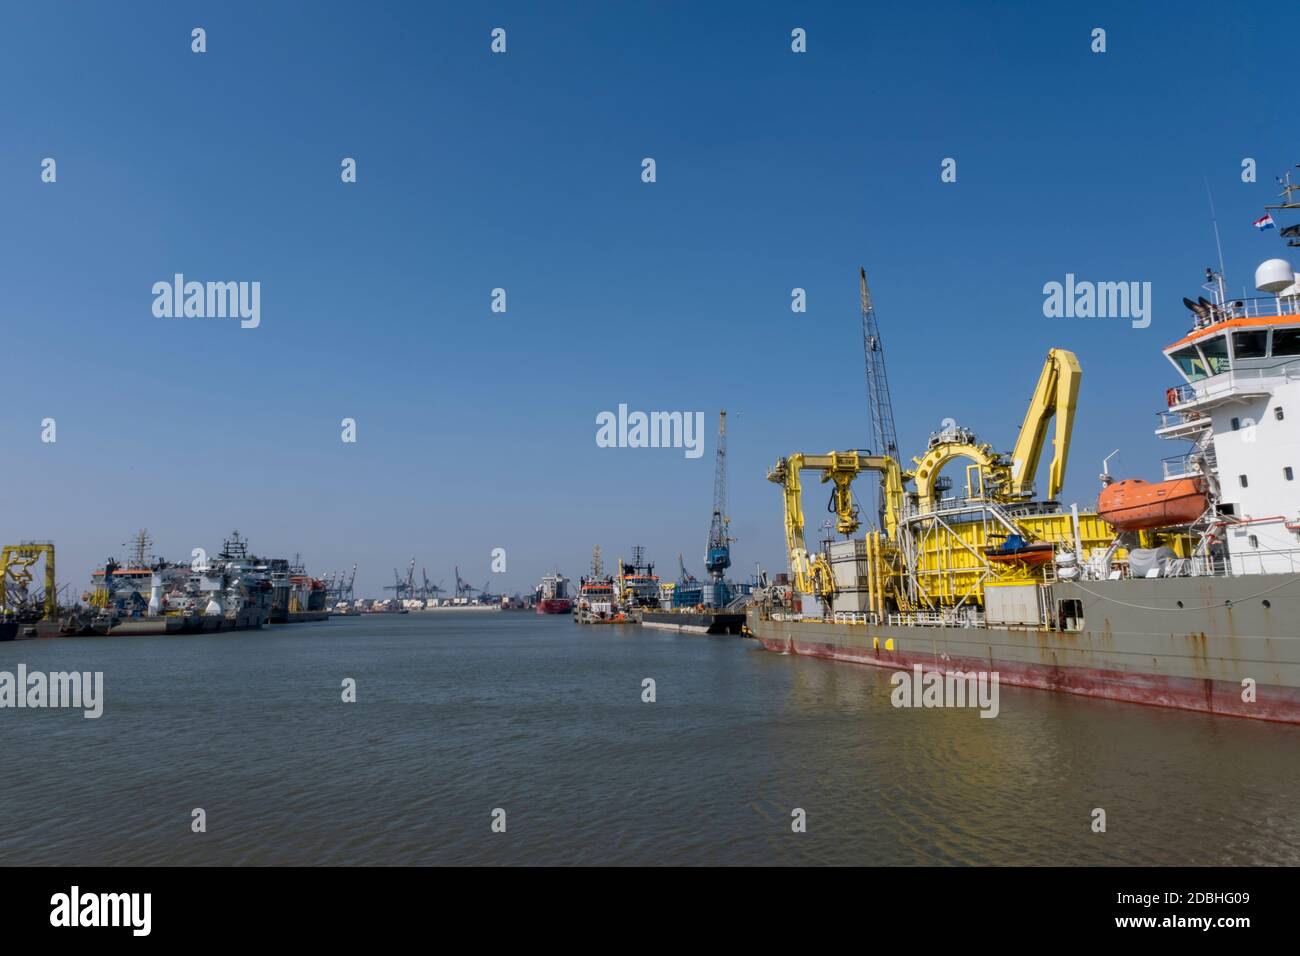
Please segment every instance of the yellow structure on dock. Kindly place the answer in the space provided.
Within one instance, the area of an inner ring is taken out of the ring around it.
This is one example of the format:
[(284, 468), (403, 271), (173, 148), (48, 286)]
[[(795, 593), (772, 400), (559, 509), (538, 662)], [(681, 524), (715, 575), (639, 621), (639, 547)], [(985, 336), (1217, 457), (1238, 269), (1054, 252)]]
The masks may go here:
[(58, 615), (57, 592), (55, 581), (55, 551), (52, 542), (23, 542), (16, 545), (7, 545), (0, 549), (0, 615), (12, 611), (10, 589), (17, 591), (20, 600), (26, 597), (28, 588), (33, 579), (32, 566), (43, 557), (44, 561), (44, 578), (43, 609), (45, 619), (52, 620)]

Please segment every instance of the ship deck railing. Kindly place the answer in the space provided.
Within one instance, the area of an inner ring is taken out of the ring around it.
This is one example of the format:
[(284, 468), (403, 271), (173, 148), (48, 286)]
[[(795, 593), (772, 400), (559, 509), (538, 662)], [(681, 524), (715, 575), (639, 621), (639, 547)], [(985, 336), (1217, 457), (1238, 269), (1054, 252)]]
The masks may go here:
[(1285, 317), (1300, 314), (1300, 293), (1283, 296), (1264, 296), (1233, 300), (1220, 307), (1219, 312), (1224, 318)]
[(1202, 465), (1203, 455), (1198, 452), (1164, 458), (1161, 462), (1163, 478), (1165, 480), (1201, 475), (1205, 473)]
[(1179, 426), (1187, 425), (1199, 427), (1211, 427), (1213, 422), (1211, 416), (1199, 411), (1191, 410), (1189, 411), (1161, 411), (1156, 413), (1159, 420), (1158, 429), (1164, 429)]
[(1290, 382), (1300, 380), (1300, 359), (1292, 358), (1288, 361), (1265, 367), (1226, 368), (1214, 375), (1191, 382), (1180, 383), (1170, 388), (1171, 397), (1168, 410), (1160, 415), (1185, 412), (1181, 407), (1242, 395), (1257, 395), (1268, 394), (1280, 382)]
[(892, 626), (917, 626), (967, 628), (985, 626), (981, 616), (961, 615), (940, 611), (893, 612), (887, 615), (887, 623)]
[(925, 518), (949, 518), (964, 514), (996, 511), (1010, 518), (1030, 517), (1043, 514), (1055, 514), (1059, 508), (1054, 502), (1030, 501), (1009, 503), (998, 501), (988, 496), (976, 495), (940, 498), (932, 504), (906, 503), (901, 512), (901, 520), (905, 522)]
[(834, 612), (832, 616), (832, 622), (839, 624), (853, 624), (862, 625), (875, 624), (879, 623), (878, 616), (873, 613), (851, 612)]

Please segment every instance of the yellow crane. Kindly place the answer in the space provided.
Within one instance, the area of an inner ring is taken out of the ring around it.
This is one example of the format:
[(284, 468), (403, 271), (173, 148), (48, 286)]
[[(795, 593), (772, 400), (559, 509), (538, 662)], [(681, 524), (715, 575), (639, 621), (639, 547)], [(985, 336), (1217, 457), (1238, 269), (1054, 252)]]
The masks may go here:
[(952, 429), (952, 437), (941, 433), (923, 456), (914, 459), (916, 494), (921, 511), (933, 510), (935, 503), (935, 481), (946, 464), (959, 457), (972, 461), (971, 494), (1006, 503), (1033, 498), (1033, 486), (1046, 442), (1049, 424), (1055, 420), (1054, 452), (1049, 467), (1045, 500), (1055, 500), (1062, 490), (1081, 377), (1081, 368), (1073, 352), (1054, 348), (1049, 350), (1010, 458), (996, 452), (987, 443), (976, 443), (970, 433), (960, 429)]
[[(945, 465), (957, 458), (969, 459), (968, 482), (970, 498), (998, 504), (1021, 502), (1033, 497), (1033, 483), (1053, 420), (1055, 433), (1046, 489), (1046, 500), (1055, 500), (1063, 484), (1081, 375), (1080, 365), (1072, 352), (1056, 348), (1049, 350), (1010, 458), (976, 439), (970, 431), (955, 427), (934, 437), (924, 455), (913, 459), (914, 469), (906, 472), (892, 456), (833, 451), (823, 455), (794, 454), (779, 460), (766, 477), (782, 486), (787, 547), (796, 590), (826, 599), (835, 593), (834, 579), (824, 555), (808, 553), (805, 541), (800, 472), (817, 471), (822, 483), (832, 482), (838, 533), (850, 537), (861, 525), (850, 485), (863, 471), (880, 472), (884, 494), (883, 535), (868, 535), (874, 607), (883, 610), (880, 597), (899, 571), (900, 529), (907, 520), (934, 513), (938, 507), (938, 478)], [(981, 555), (986, 531), (983, 524), (941, 521), (942, 543), (931, 534), (924, 546), (907, 548), (917, 572), (949, 580), (942, 592), (966, 599), (978, 592), (990, 571)], [(1027, 538), (1069, 541), (1071, 524), (1069, 515), (1045, 514), (1018, 519)], [(1082, 539), (1090, 544), (1105, 535), (1105, 527), (1089, 513)], [(955, 553), (967, 567), (945, 571), (928, 563), (945, 564)], [(933, 596), (920, 587), (917, 602), (927, 604)], [(905, 602), (901, 587), (893, 587), (897, 601)]]
[(851, 486), (854, 479), (865, 470), (881, 473), (885, 499), (886, 534), (892, 540), (896, 532), (898, 516), (902, 514), (905, 494), (905, 477), (896, 460), (888, 456), (833, 451), (823, 455), (795, 454), (779, 460), (767, 475), (768, 480), (783, 486), (786, 541), (796, 588), (802, 593), (825, 595), (833, 593), (833, 581), (828, 564), (822, 555), (808, 555), (805, 542), (800, 472), (807, 470), (820, 472), (820, 481), (834, 483), (833, 498), (837, 519), (836, 531), (848, 537), (860, 527), (857, 508), (853, 501)]
[(1032, 487), (1046, 440), (1048, 423), (1055, 418), (1054, 453), (1049, 467), (1046, 500), (1056, 500), (1063, 486), (1081, 377), (1081, 368), (1073, 352), (1054, 348), (1048, 353), (1012, 454), (1011, 497), (1024, 499), (1032, 496)]
[(55, 557), (54, 544), (47, 542), (24, 542), (16, 545), (6, 545), (0, 552), (0, 610), (7, 612), (11, 610), (9, 592), (11, 587), (24, 597), (33, 578), (31, 567), (44, 556), (44, 586), (43, 605), (45, 618), (51, 620), (57, 617), (57, 591), (55, 583)]

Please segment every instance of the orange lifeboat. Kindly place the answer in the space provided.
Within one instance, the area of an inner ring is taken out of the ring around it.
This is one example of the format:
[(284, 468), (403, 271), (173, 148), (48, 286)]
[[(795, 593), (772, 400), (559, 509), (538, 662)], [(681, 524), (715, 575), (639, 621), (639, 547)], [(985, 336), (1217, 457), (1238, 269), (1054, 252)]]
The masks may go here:
[(1144, 530), (1190, 524), (1200, 517), (1208, 505), (1200, 480), (1195, 478), (1181, 478), (1151, 484), (1139, 479), (1122, 480), (1108, 485), (1102, 492), (1098, 501), (1098, 515), (1118, 531)]

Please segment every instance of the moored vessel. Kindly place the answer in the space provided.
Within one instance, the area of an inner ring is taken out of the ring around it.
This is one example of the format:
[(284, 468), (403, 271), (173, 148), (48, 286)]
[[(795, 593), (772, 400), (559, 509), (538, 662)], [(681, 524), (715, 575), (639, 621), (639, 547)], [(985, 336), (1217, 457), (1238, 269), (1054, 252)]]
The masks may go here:
[(189, 634), (261, 628), (270, 620), (274, 599), (271, 562), (249, 554), (247, 543), (236, 530), (224, 543), (216, 557), (199, 556), (191, 565), (148, 558), (144, 533), (137, 537), (137, 550), (125, 568), (112, 558), (92, 574), (92, 591), (86, 595), (88, 606), (38, 630), (36, 636), (104, 636)]
[[(1255, 272), (1260, 298), (1230, 300), (1222, 274), (1207, 269), (1207, 299), (1188, 300), (1193, 329), (1162, 351), (1182, 381), (1168, 390), (1156, 435), (1191, 446), (1163, 462), (1160, 482), (1116, 481), (1105, 471), (1097, 512), (1059, 505), (1081, 370), (1071, 354), (1055, 348), (1049, 354), (1013, 453), (1002, 455), (950, 420), (906, 469), (878, 429), (877, 446), (891, 453), (838, 452), (783, 457), (768, 475), (783, 488), (792, 585), (766, 589), (748, 612), (747, 631), (769, 650), (889, 667), (943, 672), (997, 672), (1003, 683), (1119, 700), (1285, 722), (1300, 722), (1300, 484), (1300, 277), (1286, 260), (1268, 260)], [(844, 559), (804, 549), (800, 474), (811, 470), (831, 485)], [(879, 525), (856, 537), (860, 523), (849, 485), (866, 470), (880, 477)], [(1050, 426), (1056, 431), (1044, 497), (1032, 488)], [(966, 488), (957, 493), (939, 471), (956, 459), (966, 464)], [(864, 335), (875, 318), (863, 278)], [(881, 351), (874, 326), (870, 348)]]
[(543, 577), (535, 592), (535, 609), (537, 614), (570, 614), (573, 609), (573, 601), (568, 592), (569, 580), (557, 571)]
[(572, 610), (574, 620), (581, 624), (622, 623), (629, 619), (620, 604), (615, 579), (604, 573), (600, 546), (593, 548), (591, 571), (580, 579), (578, 594)]

